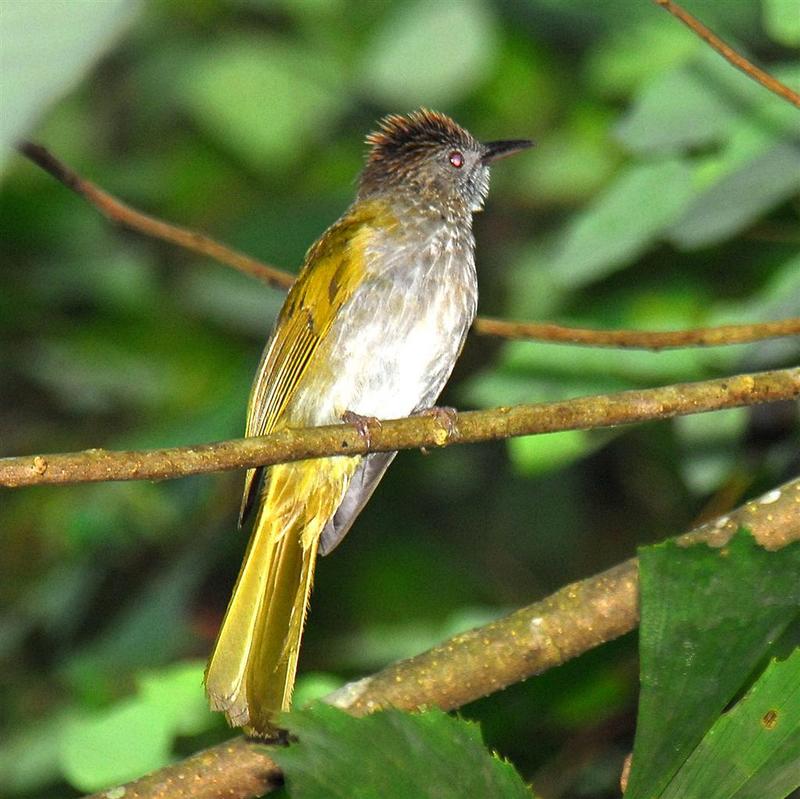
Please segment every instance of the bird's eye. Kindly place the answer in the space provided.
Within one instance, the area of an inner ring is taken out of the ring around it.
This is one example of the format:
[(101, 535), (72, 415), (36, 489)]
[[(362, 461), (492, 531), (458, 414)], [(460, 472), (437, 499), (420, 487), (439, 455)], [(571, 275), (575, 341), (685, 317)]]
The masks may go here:
[(449, 161), (451, 165), (455, 168), (461, 168), (464, 163), (464, 158), (462, 153), (458, 151), (452, 151), (449, 155)]

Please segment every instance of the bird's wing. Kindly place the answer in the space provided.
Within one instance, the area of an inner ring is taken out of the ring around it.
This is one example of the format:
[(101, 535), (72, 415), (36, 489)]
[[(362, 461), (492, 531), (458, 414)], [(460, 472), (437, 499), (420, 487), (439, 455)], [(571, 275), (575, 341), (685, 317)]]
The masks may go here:
[(348, 532), (354, 521), (368, 501), (397, 453), (390, 452), (386, 453), (370, 453), (363, 458), (355, 470), (342, 501), (323, 529), (319, 544), (319, 554), (326, 555), (339, 545)]
[[(394, 220), (385, 208), (373, 203), (362, 202), (330, 228), (307, 253), (304, 266), (289, 294), (279, 315), (274, 333), (262, 356), (251, 391), (245, 436), (264, 435), (280, 427), (280, 421), (319, 344), (323, 341), (339, 311), (362, 281), (365, 273), (367, 248), (376, 231), (394, 224)], [(249, 469), (246, 475), (240, 519), (241, 523), (253, 501), (258, 482), (258, 469)]]

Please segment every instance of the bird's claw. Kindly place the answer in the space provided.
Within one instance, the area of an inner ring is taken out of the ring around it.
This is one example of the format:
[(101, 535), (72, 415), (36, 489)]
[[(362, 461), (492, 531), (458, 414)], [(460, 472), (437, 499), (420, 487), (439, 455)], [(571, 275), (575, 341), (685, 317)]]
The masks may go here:
[(457, 411), (454, 407), (446, 406), (434, 406), (418, 412), (418, 416), (428, 416), (434, 418), (441, 428), (442, 434), (441, 440), (437, 440), (438, 445), (444, 445), (453, 435), (457, 433), (457, 421), (458, 415)]
[(371, 448), (372, 438), (372, 430), (382, 430), (382, 423), (378, 418), (371, 416), (363, 416), (352, 411), (346, 410), (342, 415), (342, 422), (353, 425), (367, 448)]

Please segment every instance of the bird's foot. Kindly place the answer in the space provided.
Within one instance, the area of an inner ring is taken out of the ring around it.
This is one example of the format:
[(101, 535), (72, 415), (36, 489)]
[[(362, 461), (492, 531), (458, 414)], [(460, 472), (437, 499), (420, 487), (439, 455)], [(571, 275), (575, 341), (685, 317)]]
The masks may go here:
[(342, 422), (353, 425), (367, 448), (371, 447), (373, 430), (381, 431), (382, 427), (382, 423), (378, 418), (371, 416), (363, 416), (347, 409), (342, 415)]
[(434, 406), (417, 412), (413, 415), (433, 417), (438, 423), (441, 429), (441, 437), (437, 435), (437, 444), (442, 447), (451, 437), (457, 433), (457, 426), (458, 412), (454, 407), (446, 406)]

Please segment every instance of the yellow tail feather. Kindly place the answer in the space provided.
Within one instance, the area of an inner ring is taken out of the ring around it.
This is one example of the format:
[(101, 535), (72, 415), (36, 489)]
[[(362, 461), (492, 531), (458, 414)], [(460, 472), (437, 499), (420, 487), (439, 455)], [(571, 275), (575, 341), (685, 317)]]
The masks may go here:
[(288, 709), (295, 678), (301, 637), (310, 594), (319, 539), (325, 525), (340, 504), (359, 459), (355, 458), (334, 458), (274, 466), (269, 471), (263, 499), (258, 508), (247, 552), (206, 672), (205, 682), (212, 709), (224, 711), (231, 725), (243, 727), (253, 733), (270, 733), (275, 713)]

